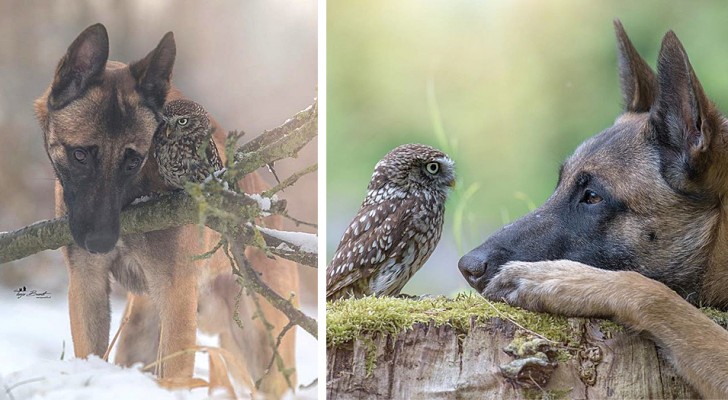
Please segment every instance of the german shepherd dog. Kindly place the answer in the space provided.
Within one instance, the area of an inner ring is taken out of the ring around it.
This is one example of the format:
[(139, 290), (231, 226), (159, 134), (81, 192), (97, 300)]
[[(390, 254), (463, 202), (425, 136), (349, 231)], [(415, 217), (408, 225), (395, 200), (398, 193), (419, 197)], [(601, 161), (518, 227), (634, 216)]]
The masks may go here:
[(562, 166), (555, 192), (539, 209), (504, 227), (459, 260), (459, 269), (470, 285), (485, 296), (529, 309), (577, 317), (608, 317), (633, 330), (646, 334), (665, 350), (678, 372), (706, 398), (728, 398), (728, 333), (692, 305), (708, 305), (725, 309), (728, 305), (728, 120), (709, 100), (695, 74), (683, 46), (672, 31), (664, 35), (655, 74), (636, 51), (619, 22), (615, 21), (621, 87), (625, 108), (614, 125), (582, 143)]
[[(127, 365), (137, 362), (147, 363), (155, 360), (158, 351), (164, 357), (195, 346), (199, 315), (199, 329), (220, 335), (221, 345), (243, 360), (255, 380), (261, 378), (272, 353), (269, 335), (260, 319), (250, 322), (256, 309), (252, 300), (244, 295), (240, 308), (241, 319), (248, 320), (244, 333), (232, 320), (234, 297), (240, 290), (231, 273), (229, 261), (219, 250), (211, 259), (195, 261), (191, 258), (210, 249), (219, 241), (219, 234), (207, 229), (201, 241), (197, 227), (189, 226), (120, 237), (120, 212), (138, 196), (167, 190), (150, 151), (153, 134), (161, 119), (160, 112), (166, 101), (181, 97), (170, 82), (176, 54), (175, 39), (170, 31), (144, 59), (128, 65), (107, 60), (109, 51), (108, 33), (102, 24), (96, 24), (83, 31), (72, 43), (58, 65), (51, 85), (34, 105), (43, 132), (45, 147), (56, 174), (56, 216), (68, 214), (74, 244), (62, 249), (69, 273), (69, 306), (75, 357), (104, 354), (109, 343), (110, 323), (110, 275), (135, 296), (129, 324), (123, 333), (117, 353), (117, 362)], [(284, 296), (298, 291), (297, 265), (283, 260), (271, 260), (255, 248), (245, 253), (268, 285)], [(162, 363), (161, 376), (165, 378), (183, 378), (192, 376), (194, 355), (189, 352)], [(269, 373), (261, 383), (261, 392), (279, 396), (288, 387), (284, 377), (278, 370)], [(260, 302), (267, 320), (274, 326), (272, 333), (274, 338), (287, 322), (285, 316), (264, 302)], [(294, 366), (294, 336), (292, 332), (285, 336), (279, 351), (287, 368)], [(265, 190), (265, 184), (257, 174), (249, 174), (241, 183), (245, 192), (254, 193)], [(220, 148), (225, 135), (218, 126), (214, 139)], [(276, 218), (265, 221), (270, 226), (280, 225)]]

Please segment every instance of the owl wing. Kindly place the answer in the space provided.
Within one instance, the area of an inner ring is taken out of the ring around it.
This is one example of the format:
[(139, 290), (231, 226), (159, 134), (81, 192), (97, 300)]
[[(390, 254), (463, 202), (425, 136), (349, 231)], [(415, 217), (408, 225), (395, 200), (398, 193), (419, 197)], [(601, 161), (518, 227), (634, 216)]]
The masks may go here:
[(194, 182), (202, 182), (211, 174), (223, 168), (222, 162), (213, 139), (211, 136), (207, 136), (196, 149), (196, 156), (190, 166), (190, 179)]
[(213, 172), (217, 171), (223, 168), (222, 162), (218, 151), (215, 143), (211, 135), (209, 139), (209, 143), (205, 151), (206, 159), (208, 160)]
[(405, 219), (412, 209), (413, 200), (406, 200), (402, 202), (393, 201), (363, 206), (348, 227), (341, 240), (332, 260), (327, 269), (327, 298), (348, 287), (372, 275), (388, 258), (397, 244), (403, 239), (406, 231)]

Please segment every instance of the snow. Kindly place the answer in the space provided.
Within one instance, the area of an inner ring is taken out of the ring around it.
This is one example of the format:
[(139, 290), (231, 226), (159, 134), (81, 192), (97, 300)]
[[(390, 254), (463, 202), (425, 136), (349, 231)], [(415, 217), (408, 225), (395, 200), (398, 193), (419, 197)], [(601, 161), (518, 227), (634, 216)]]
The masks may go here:
[(276, 247), (277, 251), (278, 250), (291, 252), (294, 251), (287, 243), (283, 242)]
[[(74, 359), (67, 305), (67, 293), (51, 291), (51, 299), (25, 297), (17, 298), (12, 290), (0, 286), (0, 394), (0, 400), (41, 399), (180, 399), (209, 399), (207, 388), (171, 391), (157, 386), (152, 376), (135, 368), (124, 368), (104, 362), (97, 357), (86, 360)], [(318, 364), (317, 353), (317, 341), (303, 330), (299, 330), (296, 335), (297, 347), (297, 371), (300, 385), (307, 385), (317, 377)], [(112, 321), (111, 332), (116, 332), (126, 300), (112, 296)], [(195, 376), (208, 380), (207, 354), (197, 353), (195, 364)], [(315, 399), (318, 387), (313, 386), (288, 397), (299, 399)], [(198, 345), (219, 346), (219, 337), (198, 333)], [(304, 313), (316, 316), (316, 307), (304, 307)], [(109, 358), (114, 359), (114, 350)], [(213, 395), (212, 399), (221, 398)]]
[(318, 248), (318, 238), (316, 234), (306, 233), (302, 232), (282, 231), (267, 228), (257, 227), (260, 231), (281, 240), (299, 247), (301, 251), (309, 253), (317, 254)]
[[(124, 368), (106, 362), (94, 356), (86, 360), (81, 359), (59, 360), (40, 362), (26, 369), (12, 373), (2, 379), (5, 395), (10, 394), (13, 399), (81, 399), (115, 400), (122, 399), (207, 399), (207, 389), (189, 391), (185, 390), (172, 391), (164, 389), (157, 385), (152, 374), (140, 372), (140, 367)], [(226, 398), (218, 392), (210, 399), (221, 399)]]
[(273, 196), (273, 198), (263, 197), (259, 194), (251, 194), (247, 196), (254, 200), (258, 203), (259, 207), (262, 211), (266, 211), (270, 210), (272, 199), (273, 201), (277, 200), (277, 196)]

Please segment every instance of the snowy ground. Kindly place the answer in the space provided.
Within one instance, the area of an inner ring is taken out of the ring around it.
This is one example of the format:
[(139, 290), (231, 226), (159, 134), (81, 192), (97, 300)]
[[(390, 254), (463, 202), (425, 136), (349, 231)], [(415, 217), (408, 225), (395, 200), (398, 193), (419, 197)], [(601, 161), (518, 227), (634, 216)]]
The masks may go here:
[[(160, 388), (149, 375), (134, 369), (126, 369), (105, 363), (99, 359), (73, 360), (73, 355), (67, 304), (66, 293), (50, 293), (50, 298), (37, 298), (29, 296), (18, 298), (13, 291), (0, 286), (0, 400), (41, 399), (200, 399), (209, 398), (206, 388), (172, 392)], [(297, 334), (297, 371), (300, 384), (309, 384), (316, 378), (318, 362), (317, 357), (317, 341), (300, 329)], [(124, 305), (124, 301), (112, 300), (112, 333), (116, 331)], [(196, 376), (207, 379), (207, 360), (205, 355), (199, 355), (196, 362)], [(296, 392), (295, 399), (316, 399), (316, 386)], [(198, 334), (198, 343), (206, 345), (216, 345), (216, 338)], [(316, 310), (303, 308), (305, 313), (316, 317)]]

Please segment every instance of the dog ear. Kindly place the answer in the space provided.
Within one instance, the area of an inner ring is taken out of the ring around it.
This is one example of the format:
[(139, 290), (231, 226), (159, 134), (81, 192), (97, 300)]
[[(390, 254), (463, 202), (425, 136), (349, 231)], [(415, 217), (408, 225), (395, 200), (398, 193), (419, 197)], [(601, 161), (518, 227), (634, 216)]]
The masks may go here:
[(139, 89), (146, 98), (150, 100), (153, 105), (159, 109), (163, 106), (171, 84), (172, 71), (176, 55), (176, 46), (173, 33), (169, 31), (161, 40), (155, 49), (153, 50), (143, 59), (130, 65), (130, 71), (135, 78)]
[(53, 82), (51, 86), (51, 92), (49, 98), (49, 107), (59, 109), (82, 95), (92, 82), (97, 79), (103, 73), (108, 58), (109, 46), (107, 31), (102, 24), (95, 24), (85, 29), (73, 42), (69, 47), (67, 52), (58, 64)]
[(653, 71), (639, 54), (628, 37), (620, 21), (614, 19), (614, 25), (618, 48), (618, 65), (620, 82), (623, 99), (624, 112), (648, 112), (654, 100), (657, 85), (655, 75)]
[(720, 114), (706, 95), (694, 72), (684, 48), (674, 33), (670, 30), (663, 39), (658, 59), (658, 72), (657, 77), (659, 88), (657, 97), (652, 107), (650, 118), (659, 144), (681, 160), (676, 167), (686, 172), (688, 178), (693, 178), (704, 170), (705, 165), (709, 159), (706, 154), (714, 134), (720, 129)]

